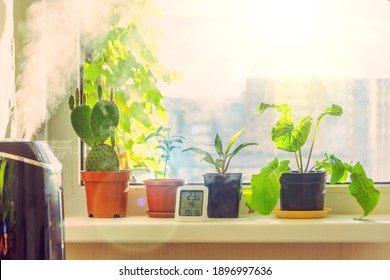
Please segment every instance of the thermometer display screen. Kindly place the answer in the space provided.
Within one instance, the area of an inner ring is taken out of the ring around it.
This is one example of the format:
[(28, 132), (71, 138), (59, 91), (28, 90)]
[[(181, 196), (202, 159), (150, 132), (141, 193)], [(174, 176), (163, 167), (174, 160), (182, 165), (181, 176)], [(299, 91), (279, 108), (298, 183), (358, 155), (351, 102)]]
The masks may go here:
[(203, 209), (204, 191), (202, 190), (183, 190), (180, 192), (180, 196), (179, 213), (177, 213), (181, 216), (202, 216), (203, 214)]

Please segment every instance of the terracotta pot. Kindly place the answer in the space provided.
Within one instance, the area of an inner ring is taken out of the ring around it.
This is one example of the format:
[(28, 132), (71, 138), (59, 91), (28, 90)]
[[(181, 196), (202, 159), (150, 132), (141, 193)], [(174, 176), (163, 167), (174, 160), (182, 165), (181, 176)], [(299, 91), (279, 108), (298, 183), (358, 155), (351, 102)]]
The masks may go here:
[(178, 187), (185, 184), (185, 180), (181, 179), (151, 179), (147, 180), (144, 180), (144, 183), (146, 191), (146, 196), (149, 210), (147, 213), (150, 217), (171, 218), (175, 217), (176, 196), (176, 192)]
[(125, 217), (127, 210), (127, 204), (129, 183), (131, 171), (125, 170), (127, 171), (109, 172), (93, 172), (81, 171), (81, 177), (84, 182), (85, 186), (87, 206), (87, 209), (89, 217), (102, 218)]

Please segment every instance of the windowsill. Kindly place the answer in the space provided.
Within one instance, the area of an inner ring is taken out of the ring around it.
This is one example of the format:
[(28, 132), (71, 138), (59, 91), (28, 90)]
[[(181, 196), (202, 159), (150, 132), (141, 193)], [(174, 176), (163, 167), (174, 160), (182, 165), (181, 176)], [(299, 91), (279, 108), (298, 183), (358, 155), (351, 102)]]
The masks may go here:
[(137, 216), (115, 219), (93, 219), (85, 217), (66, 217), (65, 222), (65, 239), (67, 243), (265, 243), (284, 242), (288, 243), (305, 242), (390, 242), (390, 215), (381, 215), (371, 216), (364, 221), (355, 221), (351, 215), (332, 215), (319, 219), (281, 219), (269, 216), (263, 217), (256, 214), (232, 219), (209, 219), (205, 222), (177, 222), (173, 219), (159, 218), (150, 218), (146, 216)]
[[(145, 191), (143, 186), (131, 186), (129, 192), (128, 210), (126, 218), (107, 219), (87, 218), (86, 209), (80, 209), (76, 212), (68, 213), (65, 218), (65, 242), (70, 243), (273, 243), (277, 242), (284, 243), (308, 243), (312, 242), (325, 243), (365, 242), (372, 243), (390, 242), (390, 188), (386, 186), (379, 186), (381, 193), (381, 198), (374, 212), (363, 221), (357, 221), (352, 218), (358, 217), (361, 210), (354, 199), (349, 195), (346, 186), (328, 186), (325, 204), (331, 210), (326, 218), (312, 219), (283, 219), (277, 218), (272, 214), (268, 216), (262, 216), (256, 213), (249, 215), (242, 199), (240, 210), (240, 216), (236, 219), (209, 219), (205, 222), (177, 222), (172, 218), (151, 218), (146, 215), (147, 207), (145, 203)], [(83, 188), (79, 188), (79, 197), (75, 202), (85, 208), (85, 198)], [(144, 201), (144, 205), (139, 205), (139, 201)]]

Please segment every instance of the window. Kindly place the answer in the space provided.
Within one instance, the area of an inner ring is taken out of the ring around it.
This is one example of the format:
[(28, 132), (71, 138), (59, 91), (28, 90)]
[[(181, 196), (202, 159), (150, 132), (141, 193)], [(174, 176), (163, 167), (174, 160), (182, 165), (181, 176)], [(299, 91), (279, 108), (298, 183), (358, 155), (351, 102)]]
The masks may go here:
[[(159, 61), (170, 70), (182, 72), (182, 81), (168, 86), (159, 85), (164, 95), (164, 103), (169, 110), (170, 124), (176, 132), (186, 136), (185, 146), (206, 146), (212, 142), (217, 131), (225, 140), (241, 127), (246, 128), (241, 140), (260, 142), (258, 147), (250, 147), (235, 158), (230, 171), (244, 171), (244, 181), (249, 182), (250, 176), (277, 154), (268, 134), (275, 115), (258, 116), (256, 112), (259, 100), (277, 103), (287, 101), (295, 108), (302, 108), (301, 115), (315, 113), (335, 102), (344, 108), (343, 118), (325, 119), (318, 138), (316, 153), (331, 151), (346, 160), (362, 162), (371, 177), (377, 182), (389, 182), (386, 172), (389, 144), (389, 119), (390, 79), (389, 66), (390, 39), (386, 35), (390, 27), (389, 16), (390, 2), (385, 0), (367, 1), (351, 0), (297, 1), (201, 0), (154, 0), (162, 16), (156, 22), (163, 36), (158, 53)], [(46, 113), (50, 120), (45, 131), (36, 135), (36, 139), (48, 140), (63, 164), (63, 177), (66, 216), (85, 214), (84, 189), (79, 187), (80, 177), (79, 142), (70, 125), (66, 98), (78, 81), (80, 41), (77, 36), (80, 27), (74, 17), (80, 15), (91, 21), (95, 31), (102, 32), (104, 20), (98, 9), (94, 0), (79, 1), (44, 0), (36, 1), (14, 2), (15, 15), (16, 88), (23, 104), (18, 103), (19, 125), (35, 131)], [(201, 182), (203, 172), (213, 170), (195, 154), (177, 155), (172, 162), (171, 177), (184, 177), (190, 182)], [(339, 198), (337, 190), (337, 206), (345, 204)], [(19, 14), (21, 5), (28, 12)], [(23, 120), (35, 120), (34, 126)], [(1, 131), (6, 127), (2, 118)], [(99, 24), (93, 24), (93, 19), (99, 19)], [(97, 1), (105, 5), (109, 1)], [(59, 100), (65, 101), (59, 106)]]
[[(291, 105), (296, 118), (310, 114), (315, 117), (334, 102), (344, 108), (343, 117), (323, 119), (317, 139), (314, 159), (328, 151), (347, 161), (355, 162), (359, 161), (364, 165), (369, 176), (376, 181), (389, 181), (386, 162), (390, 148), (389, 134), (390, 100), (390, 75), (389, 64), (390, 40), (386, 34), (390, 27), (390, 2), (386, 1), (236, 1), (171, 1), (155, 0), (161, 16), (158, 22), (164, 36), (158, 55), (160, 62), (169, 68), (182, 73), (182, 82), (162, 87), (162, 91), (165, 95), (164, 101), (170, 114), (170, 126), (186, 137), (185, 146), (201, 146), (205, 148), (212, 143), (217, 132), (226, 140), (242, 127), (247, 128), (239, 140), (259, 142), (259, 146), (249, 147), (232, 160), (231, 171), (244, 172), (244, 180), (249, 182), (250, 176), (280, 153), (280, 158), (294, 160), (284, 153), (278, 152), (271, 141), (269, 134), (277, 116), (271, 112), (262, 116), (257, 115), (257, 107), (260, 101), (279, 104), (286, 102)], [(212, 166), (200, 161), (200, 155), (188, 153), (176, 156), (172, 170), (174, 176), (185, 177), (191, 182), (202, 182), (201, 174), (212, 170)]]
[[(163, 101), (169, 112), (169, 124), (174, 131), (186, 137), (185, 147), (196, 146), (207, 148), (218, 132), (225, 141), (243, 126), (247, 129), (238, 141), (252, 141), (260, 143), (255, 147), (249, 147), (234, 158), (230, 170), (244, 173), (244, 181), (248, 182), (251, 176), (279, 153), (268, 136), (276, 115), (272, 113), (260, 117), (256, 111), (259, 102), (278, 103), (287, 102), (293, 107), (297, 117), (312, 114), (314, 118), (324, 108), (336, 103), (343, 107), (344, 113), (341, 118), (326, 118), (321, 126), (317, 140), (314, 158), (328, 150), (346, 161), (361, 161), (370, 176), (377, 182), (389, 181), (386, 166), (389, 148), (390, 118), (390, 74), (389, 65), (390, 39), (385, 35), (390, 28), (390, 1), (325, 0), (321, 1), (298, 0), (294, 1), (280, 0), (275, 1), (237, 0), (154, 0), (161, 15), (156, 21), (162, 35), (157, 54), (160, 62), (170, 70), (180, 72), (182, 76), (181, 82), (159, 86), (164, 96)], [(99, 18), (99, 27), (103, 28), (103, 20), (94, 1), (87, 1), (88, 13), (78, 1), (73, 1), (71, 6), (57, 0), (43, 0), (47, 5), (43, 10), (35, 0), (35, 12), (44, 13), (48, 23), (42, 24), (41, 15), (27, 19), (27, 26), (37, 23), (45, 28), (46, 35), (39, 39), (47, 41), (47, 45), (37, 39), (36, 46), (46, 46), (46, 51), (35, 53), (46, 58), (37, 72), (35, 59), (24, 61), (24, 77), (33, 77), (30, 72), (39, 73), (39, 78), (30, 80), (40, 84), (45, 73), (47, 88), (42, 86), (47, 92), (47, 106), (41, 110), (53, 114), (52, 123), (61, 122), (68, 117), (68, 111), (65, 104), (63, 111), (56, 111), (60, 98), (54, 95), (60, 92), (62, 98), (68, 94), (68, 84), (74, 85), (77, 78), (77, 55), (79, 42), (75, 37), (80, 28), (70, 15), (79, 14), (88, 19), (91, 26), (98, 26), (90, 21)], [(201, 182), (203, 172), (213, 171), (212, 166), (200, 161), (200, 156), (190, 153), (178, 154), (171, 161), (171, 177), (184, 177), (190, 182)], [(72, 130), (64, 137), (62, 125), (57, 131), (52, 129), (47, 136), (59, 145), (59, 155), (75, 157), (74, 149), (69, 153), (69, 136), (74, 137)], [(31, 88), (27, 84), (22, 87), (30, 94)], [(34, 35), (37, 30), (33, 28), (26, 33)], [(54, 82), (51, 76), (62, 77)], [(289, 159), (286, 154), (280, 154), (282, 158)], [(71, 54), (63, 55), (69, 50)], [(68, 79), (71, 74), (74, 79)], [(37, 115), (34, 109), (32, 115)]]

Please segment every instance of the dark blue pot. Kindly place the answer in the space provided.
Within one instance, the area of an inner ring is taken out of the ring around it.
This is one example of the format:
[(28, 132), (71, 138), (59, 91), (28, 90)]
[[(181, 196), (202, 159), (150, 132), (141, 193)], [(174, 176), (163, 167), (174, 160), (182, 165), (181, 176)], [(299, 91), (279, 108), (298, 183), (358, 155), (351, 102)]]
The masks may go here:
[(203, 175), (204, 179), (204, 184), (209, 189), (208, 212), (208, 218), (238, 218), (239, 214), (239, 207), (241, 198), (242, 190), (242, 173), (229, 173), (225, 174), (211, 173), (207, 173)]
[(318, 172), (304, 173), (292, 172), (290, 173), (283, 173), (280, 179), (281, 186), (280, 195), (280, 204), (281, 210), (290, 211), (299, 211), (320, 210), (324, 210), (324, 203), (326, 180), (326, 172)]

